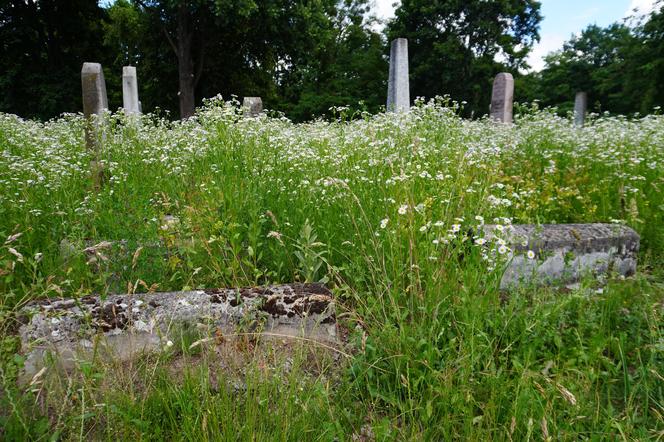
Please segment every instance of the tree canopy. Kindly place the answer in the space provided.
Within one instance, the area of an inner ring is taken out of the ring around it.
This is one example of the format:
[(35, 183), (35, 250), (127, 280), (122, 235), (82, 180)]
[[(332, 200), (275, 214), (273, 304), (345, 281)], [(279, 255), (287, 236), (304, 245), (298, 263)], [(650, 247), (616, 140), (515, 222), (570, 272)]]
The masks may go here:
[(449, 95), (457, 101), (467, 101), (467, 110), (477, 113), (486, 113), (490, 102), (492, 80), (495, 75), (502, 71), (517, 73), (519, 68), (525, 67), (525, 59), (534, 42), (539, 41), (538, 26), (541, 19), (539, 0), (500, 0), (476, 1), (403, 0), (387, 30), (389, 38), (408, 37), (411, 72), (411, 93), (415, 96)]
[(664, 7), (661, 1), (658, 8), (641, 22), (630, 25), (626, 23), (615, 23), (605, 27), (591, 25), (565, 43), (561, 49), (547, 56), (543, 71), (525, 76), (518, 80), (516, 89), (519, 101), (538, 101), (545, 106), (557, 106), (562, 114), (572, 111), (575, 93), (582, 90), (588, 93), (590, 109), (594, 111), (627, 114), (652, 112), (653, 108), (664, 104)]
[(664, 16), (661, 9), (637, 24), (616, 24), (603, 28), (592, 25), (547, 58), (545, 70), (527, 75), (526, 57), (539, 37), (540, 0), (403, 0), (383, 30), (369, 12), (369, 0), (118, 0), (100, 4), (95, 0), (9, 0), (0, 4), (0, 110), (31, 118), (45, 119), (81, 109), (80, 70), (83, 61), (101, 62), (105, 71), (111, 109), (121, 106), (121, 66), (137, 65), (140, 97), (145, 110), (169, 112), (173, 117), (191, 115), (204, 97), (261, 96), (267, 108), (277, 110), (298, 121), (329, 114), (332, 107), (343, 106), (375, 112), (385, 105), (390, 40), (399, 37), (409, 38), (411, 96), (450, 95), (452, 99), (466, 102), (465, 114), (479, 116), (488, 112), (493, 77), (500, 72), (511, 72), (517, 79), (516, 97), (521, 101), (539, 100), (542, 104), (559, 106), (560, 112), (570, 111), (575, 91), (587, 90), (593, 109), (624, 113), (647, 112), (664, 103)]

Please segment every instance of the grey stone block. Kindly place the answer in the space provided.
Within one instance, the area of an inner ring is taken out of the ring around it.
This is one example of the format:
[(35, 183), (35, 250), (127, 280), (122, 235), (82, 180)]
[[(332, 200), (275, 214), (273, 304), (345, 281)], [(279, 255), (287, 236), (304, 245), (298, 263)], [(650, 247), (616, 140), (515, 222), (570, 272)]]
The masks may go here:
[(490, 111), (490, 118), (495, 121), (510, 124), (513, 122), (513, 109), (514, 87), (514, 81), (513, 76), (509, 73), (500, 73), (495, 77), (493, 85), (491, 106)]
[(138, 94), (137, 78), (136, 67), (130, 66), (124, 66), (122, 76), (123, 100), (123, 107), (126, 113), (131, 114), (141, 114), (141, 107)]
[(574, 119), (575, 125), (580, 127), (584, 125), (587, 111), (587, 92), (577, 92), (575, 97), (574, 112)]
[(50, 354), (65, 369), (72, 367), (77, 360), (84, 360), (94, 355), (120, 361), (129, 359), (141, 353), (164, 348), (178, 327), (193, 326), (204, 336), (214, 336), (219, 329), (224, 334), (254, 332), (269, 336), (292, 337), (304, 336), (312, 340), (336, 342), (335, 302), (331, 293), (323, 284), (291, 284), (253, 288), (197, 290), (182, 292), (110, 295), (102, 299), (98, 296), (89, 296), (78, 299), (39, 300), (26, 305), (19, 313), (22, 324), (19, 329), (23, 352), (26, 357), (23, 379), (30, 379), (45, 363)]
[[(101, 122), (98, 116), (102, 114), (105, 109), (108, 109), (108, 105), (105, 81), (102, 66), (98, 63), (93, 63), (85, 62), (82, 67), (81, 76), (83, 107), (83, 112), (88, 121), (85, 130), (86, 147), (98, 155), (100, 148), (100, 139), (102, 144), (104, 137), (103, 130), (100, 130)], [(103, 169), (97, 160), (93, 160), (91, 165), (96, 187), (100, 186), (103, 175)]]
[(88, 117), (101, 114), (104, 109), (108, 109), (108, 104), (105, 81), (102, 66), (98, 63), (94, 63), (84, 62), (81, 73), (83, 105), (84, 116)]
[(408, 47), (408, 40), (404, 38), (399, 38), (391, 41), (387, 102), (387, 112), (407, 112), (410, 107), (409, 76)]
[(257, 116), (261, 114), (263, 110), (263, 106), (261, 97), (244, 97), (243, 102), (243, 108), (245, 113), (250, 116), (253, 117)]
[[(523, 284), (538, 284), (571, 283), (577, 281), (586, 274), (605, 274), (611, 271), (624, 276), (629, 276), (635, 274), (640, 241), (640, 237), (635, 231), (626, 226), (610, 224), (552, 224), (547, 225), (517, 225), (505, 227), (501, 233), (495, 226), (489, 225), (484, 226), (485, 240), (494, 241), (498, 238), (504, 240), (511, 251), (508, 256), (509, 260), (501, 281), (501, 289), (513, 288)], [(527, 256), (528, 251), (535, 252), (532, 259)]]

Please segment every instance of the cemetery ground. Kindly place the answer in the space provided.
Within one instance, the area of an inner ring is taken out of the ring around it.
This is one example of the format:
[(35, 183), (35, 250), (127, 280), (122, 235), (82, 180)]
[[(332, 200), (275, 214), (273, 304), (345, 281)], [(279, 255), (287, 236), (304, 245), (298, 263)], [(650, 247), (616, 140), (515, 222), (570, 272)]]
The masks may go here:
[[(85, 149), (84, 118), (72, 114), (43, 124), (0, 114), (0, 439), (7, 440), (598, 440), (663, 440), (664, 428), (664, 116), (629, 118), (594, 115), (582, 129), (548, 111), (518, 107), (514, 126), (457, 117), (458, 105), (447, 100), (418, 104), (408, 113), (350, 116), (339, 108), (337, 121), (295, 125), (280, 116), (244, 118), (238, 106), (214, 98), (186, 122), (169, 122), (154, 116), (107, 115), (99, 138), (100, 158)], [(17, 333), (20, 306), (34, 299), (224, 287), (245, 287), (296, 282), (324, 282), (335, 296), (340, 342), (328, 345), (313, 340), (259, 337), (255, 320), (239, 325), (237, 336), (203, 335), (195, 327), (172, 330), (163, 350), (121, 363), (97, 358), (63, 371), (54, 362), (25, 382), (18, 382), (25, 361)], [(603, 222), (629, 225), (641, 235), (638, 272), (631, 278), (586, 276), (573, 286), (523, 286), (501, 292), (500, 277), (511, 251), (498, 240), (488, 242), (478, 233), (486, 222), (508, 231), (512, 223), (570, 223)], [(92, 159), (103, 168), (96, 185), (89, 171)]]

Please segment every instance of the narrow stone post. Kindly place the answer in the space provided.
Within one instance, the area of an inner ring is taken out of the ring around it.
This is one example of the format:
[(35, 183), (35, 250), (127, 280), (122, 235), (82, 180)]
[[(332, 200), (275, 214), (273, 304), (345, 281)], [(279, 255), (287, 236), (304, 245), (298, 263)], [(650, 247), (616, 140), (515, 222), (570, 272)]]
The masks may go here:
[(584, 126), (587, 109), (587, 92), (577, 92), (575, 97), (574, 110), (574, 122), (576, 126), (580, 127)]
[(127, 114), (141, 114), (140, 103), (138, 97), (137, 77), (136, 68), (132, 66), (124, 66), (122, 73), (123, 106), (124, 109)]
[(387, 112), (407, 112), (410, 107), (409, 76), (408, 53), (408, 40), (405, 38), (398, 38), (391, 42), (387, 103)]
[(82, 67), (81, 76), (83, 107), (83, 113), (87, 120), (85, 131), (86, 147), (94, 153), (94, 158), (91, 163), (91, 167), (95, 188), (99, 189), (103, 180), (103, 173), (102, 166), (99, 161), (100, 153), (99, 138), (103, 138), (103, 133), (99, 134), (101, 124), (100, 117), (105, 109), (108, 109), (108, 103), (105, 82), (102, 67), (99, 63), (91, 63), (85, 62)]
[(514, 81), (513, 76), (509, 73), (500, 73), (494, 79), (490, 112), (490, 118), (495, 121), (510, 124), (513, 122), (513, 108), (514, 86)]
[(84, 62), (81, 73), (82, 88), (83, 108), (84, 115), (88, 117), (101, 114), (103, 110), (108, 108), (107, 96), (105, 82), (102, 67), (99, 63), (94, 63)]
[(252, 117), (258, 116), (263, 110), (262, 100), (261, 97), (244, 97), (243, 102), (243, 109), (245, 114)]

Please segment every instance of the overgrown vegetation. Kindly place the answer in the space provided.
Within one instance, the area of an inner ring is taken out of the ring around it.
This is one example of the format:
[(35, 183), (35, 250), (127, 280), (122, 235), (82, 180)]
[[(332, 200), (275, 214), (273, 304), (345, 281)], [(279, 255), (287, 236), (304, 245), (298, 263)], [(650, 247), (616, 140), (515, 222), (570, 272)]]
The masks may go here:
[[(337, 121), (294, 124), (282, 117), (242, 118), (236, 105), (214, 99), (191, 120), (172, 123), (148, 114), (135, 120), (120, 114), (107, 115), (102, 145), (106, 180), (100, 191), (94, 190), (80, 115), (40, 123), (0, 114), (0, 279), (1, 351), (0, 437), (7, 440), (43, 439), (334, 440), (444, 440), (661, 439), (664, 435), (664, 198), (664, 117), (654, 115), (635, 120), (594, 115), (582, 129), (548, 111), (521, 107), (514, 126), (461, 119), (457, 103), (419, 103), (409, 114), (349, 115), (346, 109), (336, 109)], [(287, 355), (277, 352), (263, 354), (250, 344), (238, 350), (247, 356), (237, 371), (219, 371), (221, 339), (195, 351), (189, 350), (199, 337), (185, 332), (173, 347), (127, 366), (83, 363), (70, 374), (49, 369), (31, 385), (16, 385), (22, 360), (15, 335), (17, 309), (27, 300), (52, 296), (78, 297), (94, 293), (253, 285), (297, 281), (326, 280), (340, 302), (339, 319), (350, 333), (347, 347), (328, 353), (306, 342)], [(639, 275), (631, 279), (586, 280), (575, 289), (527, 288), (507, 294), (497, 290), (504, 259), (499, 247), (468, 234), (482, 224), (593, 222), (627, 223), (642, 235)]]

